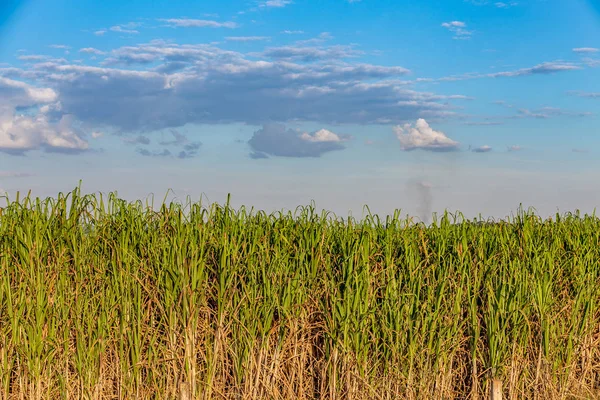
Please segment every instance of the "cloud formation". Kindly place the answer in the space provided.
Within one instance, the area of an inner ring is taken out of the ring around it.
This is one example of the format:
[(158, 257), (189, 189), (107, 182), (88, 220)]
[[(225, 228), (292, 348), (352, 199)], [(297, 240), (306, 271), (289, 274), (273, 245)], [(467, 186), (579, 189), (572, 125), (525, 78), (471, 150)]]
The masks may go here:
[(583, 69), (580, 66), (565, 62), (544, 62), (533, 67), (518, 69), (520, 70), (501, 72), (489, 74), (485, 76), (492, 77), (514, 77), (531, 75), (546, 74), (550, 74), (563, 71), (567, 71), (578, 70)]
[(400, 142), (402, 150), (409, 151), (419, 149), (433, 151), (450, 151), (458, 149), (459, 143), (449, 138), (442, 132), (433, 130), (423, 118), (417, 120), (415, 124), (406, 124), (402, 126), (395, 126), (394, 131), (396, 136)]
[(24, 114), (17, 112), (17, 108), (31, 108), (41, 105), (56, 102), (58, 95), (54, 90), (49, 88), (36, 88), (22, 82), (0, 77), (0, 152), (16, 155), (23, 155), (26, 151), (42, 149), (49, 152), (77, 153), (88, 149), (88, 144), (83, 137), (83, 133), (73, 125), (74, 119), (72, 115), (63, 115), (58, 118), (54, 118), (51, 111), (60, 110), (60, 103), (54, 104), (52, 108), (48, 105), (38, 108), (35, 113)]
[(193, 142), (195, 143), (191, 143), (184, 145), (183, 150), (181, 150), (178, 154), (178, 158), (183, 159), (195, 157), (197, 155), (200, 148), (202, 144), (199, 142)]
[(271, 123), (265, 125), (254, 133), (252, 138), (248, 142), (253, 152), (249, 154), (251, 158), (265, 158), (269, 156), (292, 157), (319, 157), (328, 152), (345, 149), (343, 143), (344, 139), (340, 136), (330, 131), (323, 129), (313, 133), (300, 132), (292, 129), (287, 129), (284, 124)]
[(514, 1), (510, 1), (512, 2), (497, 2), (493, 4), (498, 8), (500, 8), (504, 9), (514, 7), (518, 5), (518, 2)]
[(588, 92), (576, 91), (567, 92), (569, 93), (569, 94), (584, 98), (600, 99), (600, 92)]
[(263, 41), (270, 40), (270, 37), (266, 36), (230, 36), (225, 38), (226, 41), (241, 42), (248, 42)]
[(342, 45), (322, 47), (300, 46), (291, 45), (289, 46), (276, 47), (267, 49), (261, 54), (264, 56), (273, 59), (278, 59), (290, 61), (297, 61), (310, 62), (324, 60), (329, 60), (342, 59), (361, 56), (363, 52), (357, 50), (350, 46), (346, 46)]
[(581, 54), (585, 54), (596, 53), (600, 51), (600, 49), (596, 48), (588, 47), (583, 47), (579, 48), (573, 48), (573, 52)]
[(137, 147), (136, 152), (139, 154), (143, 156), (152, 157), (168, 157), (172, 155), (170, 151), (166, 149), (164, 149), (161, 151), (151, 151), (146, 149), (138, 148)]
[(466, 29), (466, 23), (461, 21), (452, 21), (448, 22), (445, 22), (440, 25), (447, 29), (454, 34), (453, 39), (463, 40), (471, 38), (473, 32)]
[(42, 149), (48, 152), (75, 153), (79, 153), (88, 149), (88, 143), (82, 138), (82, 134), (74, 127), (72, 117), (65, 115), (60, 120), (55, 123), (51, 122), (45, 115), (39, 114), (34, 117), (13, 114), (13, 115), (0, 115), (0, 152), (3, 152), (14, 155), (22, 155), (28, 151)]
[(149, 138), (145, 136), (142, 135), (131, 138), (123, 138), (123, 142), (128, 144), (132, 144), (149, 145), (151, 142)]
[[(362, 63), (348, 63), (338, 60), (323, 60), (317, 63), (302, 63), (285, 60), (264, 61), (248, 59), (244, 54), (207, 45), (179, 45), (162, 41), (154, 41), (146, 44), (122, 47), (112, 51), (102, 63), (104, 67), (81, 65), (42, 60), (27, 71), (15, 70), (15, 74), (45, 82), (60, 99), (63, 113), (74, 115), (78, 120), (100, 130), (110, 127), (118, 132), (144, 132), (198, 123), (214, 124), (240, 122), (259, 125), (269, 122), (308, 121), (321, 123), (398, 124), (421, 117), (434, 118), (448, 118), (456, 114), (450, 101), (465, 99), (465, 95), (445, 96), (406, 89), (407, 83), (399, 79), (410, 72), (401, 66), (385, 66)], [(128, 65), (128, 70), (112, 67), (119, 64)], [(138, 68), (152, 64), (152, 68)]]
[(95, 48), (89, 47), (87, 48), (83, 48), (79, 50), (79, 52), (87, 54), (102, 55), (106, 54), (105, 52), (97, 49)]
[(182, 27), (186, 28), (193, 27), (200, 28), (204, 27), (215, 28), (228, 28), (230, 29), (238, 27), (236, 23), (231, 21), (225, 22), (219, 22), (212, 20), (193, 19), (183, 18), (172, 18), (168, 19), (159, 19), (159, 21), (167, 24), (167, 26), (176, 27)]
[(492, 147), (488, 145), (484, 145), (476, 148), (474, 148), (470, 151), (477, 153), (486, 153), (492, 151)]
[(131, 29), (127, 29), (122, 26), (118, 25), (117, 25), (109, 28), (110, 31), (121, 33), (130, 34), (139, 34), (139, 31), (137, 30)]
[(288, 5), (294, 3), (290, 0), (266, 0), (259, 4), (259, 7), (276, 8), (282, 8)]

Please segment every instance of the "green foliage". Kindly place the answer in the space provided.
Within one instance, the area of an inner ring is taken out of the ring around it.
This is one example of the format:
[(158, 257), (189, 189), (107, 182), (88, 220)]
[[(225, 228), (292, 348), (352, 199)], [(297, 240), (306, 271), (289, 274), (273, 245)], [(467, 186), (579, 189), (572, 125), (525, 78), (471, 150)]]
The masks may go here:
[(504, 380), (508, 395), (520, 398), (594, 397), (600, 382), (600, 309), (600, 220), (593, 215), (568, 214), (545, 220), (522, 210), (509, 221), (482, 223), (447, 213), (427, 227), (402, 218), (399, 211), (384, 220), (369, 214), (364, 220), (340, 219), (309, 206), (270, 215), (231, 206), (165, 203), (155, 212), (150, 205), (118, 199), (116, 194), (83, 196), (77, 190), (48, 200), (18, 197), (0, 209), (0, 398), (175, 398), (184, 383), (196, 398), (463, 398), (481, 396), (492, 376)]

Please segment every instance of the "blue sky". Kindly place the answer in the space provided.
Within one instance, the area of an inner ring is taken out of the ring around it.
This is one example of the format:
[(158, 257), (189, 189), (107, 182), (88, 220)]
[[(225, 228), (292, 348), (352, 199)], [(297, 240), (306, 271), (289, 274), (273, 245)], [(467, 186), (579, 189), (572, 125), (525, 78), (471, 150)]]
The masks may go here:
[(433, 211), (459, 210), (468, 215), (506, 216), (522, 203), (546, 215), (559, 211), (593, 211), (600, 197), (598, 150), (600, 99), (600, 5), (596, 0), (434, 1), (347, 0), (169, 1), (120, 1), (11, 0), (0, 5), (0, 190), (9, 194), (30, 190), (43, 197), (70, 190), (82, 179), (85, 192), (117, 190), (124, 197), (137, 200), (153, 193), (162, 198), (169, 188), (178, 197), (222, 202), (230, 192), (234, 202), (273, 211), (315, 201), (318, 207), (359, 217), (365, 204), (382, 215), (397, 208), (426, 220)]

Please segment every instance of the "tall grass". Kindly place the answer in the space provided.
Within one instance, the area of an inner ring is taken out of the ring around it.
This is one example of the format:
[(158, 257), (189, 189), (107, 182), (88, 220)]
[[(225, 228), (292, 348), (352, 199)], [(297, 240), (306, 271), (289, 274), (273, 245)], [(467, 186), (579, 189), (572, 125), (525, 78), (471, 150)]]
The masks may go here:
[(600, 220), (592, 215), (565, 214), (544, 221), (531, 212), (520, 211), (508, 221), (480, 223), (447, 213), (428, 226), (401, 218), (399, 211), (383, 220), (373, 214), (360, 221), (315, 212), (314, 207), (301, 207), (292, 212), (270, 214), (214, 204), (204, 208), (200, 203), (163, 204), (158, 211), (141, 202), (129, 203), (112, 194), (83, 196), (78, 190), (47, 200), (17, 197), (0, 210), (0, 399), (210, 398), (241, 399), (414, 399), (485, 398), (492, 378), (502, 379), (507, 398), (555, 399), (600, 398)]

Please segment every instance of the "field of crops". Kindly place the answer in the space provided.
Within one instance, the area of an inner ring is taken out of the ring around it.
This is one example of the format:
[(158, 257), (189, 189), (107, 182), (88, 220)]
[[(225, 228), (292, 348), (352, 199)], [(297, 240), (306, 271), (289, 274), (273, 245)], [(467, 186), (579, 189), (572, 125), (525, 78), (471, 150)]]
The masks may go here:
[(568, 213), (545, 221), (530, 212), (519, 211), (509, 221), (481, 224), (448, 213), (428, 226), (401, 217), (399, 212), (386, 218), (340, 219), (305, 206), (289, 213), (267, 214), (226, 205), (168, 204), (154, 210), (143, 202), (129, 203), (112, 195), (81, 196), (78, 191), (52, 199), (13, 199), (0, 210), (0, 398), (5, 399), (205, 399), (422, 399), (487, 398), (492, 377), (502, 381), (504, 398), (553, 399), (600, 398), (600, 219)]

